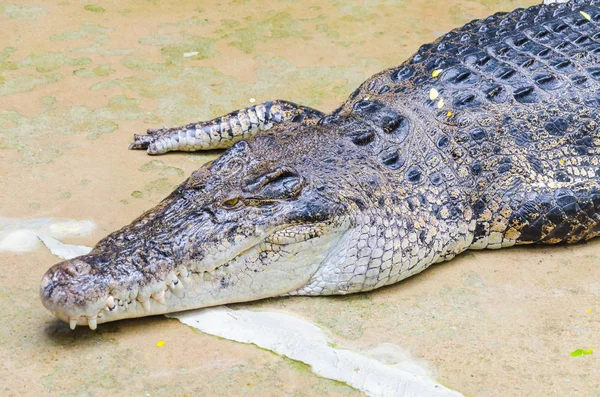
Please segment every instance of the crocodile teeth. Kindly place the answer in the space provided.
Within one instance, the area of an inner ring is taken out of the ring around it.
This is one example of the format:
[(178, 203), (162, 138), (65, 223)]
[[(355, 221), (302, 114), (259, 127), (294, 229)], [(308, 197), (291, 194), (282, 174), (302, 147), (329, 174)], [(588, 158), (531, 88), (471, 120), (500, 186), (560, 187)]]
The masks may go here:
[(151, 309), (151, 302), (148, 300), (141, 300), (141, 298), (137, 298), (138, 301), (146, 311), (150, 311)]
[(112, 295), (107, 298), (106, 307), (110, 310), (112, 311), (115, 307), (115, 301), (113, 296)]
[(93, 317), (88, 318), (88, 325), (91, 330), (95, 330), (97, 327), (97, 317), (95, 316)]
[(165, 300), (164, 295), (165, 295), (165, 291), (163, 289), (163, 291), (153, 294), (152, 293), (152, 298), (158, 302), (162, 304), (165, 304)]
[(69, 325), (71, 330), (74, 330), (76, 328), (77, 322), (77, 318), (75, 317), (70, 317), (69, 320)]
[(175, 278), (169, 283), (167, 285), (168, 288), (173, 291), (179, 288), (180, 288), (180, 282), (178, 278)]
[(168, 284), (168, 287), (174, 295), (180, 298), (183, 296), (184, 289), (182, 283), (179, 279), (175, 278), (172, 282)]

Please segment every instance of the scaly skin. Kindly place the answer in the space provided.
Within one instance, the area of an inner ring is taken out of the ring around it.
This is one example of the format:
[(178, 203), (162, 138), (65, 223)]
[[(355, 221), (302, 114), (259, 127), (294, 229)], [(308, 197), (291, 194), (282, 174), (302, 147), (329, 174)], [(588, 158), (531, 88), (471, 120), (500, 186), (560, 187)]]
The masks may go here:
[(600, 0), (581, 0), (562, 5), (541, 5), (472, 22), (423, 47), (406, 63), (374, 76), (357, 89), (341, 107), (330, 115), (283, 101), (266, 102), (210, 121), (136, 136), (131, 148), (157, 154), (172, 150), (196, 150), (233, 145), (217, 160), (202, 167), (161, 203), (128, 226), (106, 237), (88, 254), (53, 266), (42, 279), (41, 295), (44, 305), (62, 320), (95, 328), (97, 323), (274, 296), (343, 294), (371, 290), (403, 279), (469, 249), (499, 248), (516, 244), (576, 242), (596, 237), (600, 229)]

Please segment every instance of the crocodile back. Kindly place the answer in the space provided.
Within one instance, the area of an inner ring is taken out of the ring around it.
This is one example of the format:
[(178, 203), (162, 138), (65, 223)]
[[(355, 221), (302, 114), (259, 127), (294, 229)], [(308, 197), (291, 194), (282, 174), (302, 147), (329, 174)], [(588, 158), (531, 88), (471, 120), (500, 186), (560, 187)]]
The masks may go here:
[[(414, 152), (425, 156), (434, 149), (452, 166), (453, 172), (462, 183), (483, 188), (509, 171), (519, 174), (528, 181), (568, 181), (581, 176), (596, 177), (600, 158), (597, 140), (600, 112), (600, 0), (587, 0), (561, 4), (541, 5), (506, 13), (499, 13), (485, 19), (474, 21), (441, 37), (433, 43), (422, 46), (414, 56), (400, 66), (375, 75), (354, 92), (339, 113), (357, 113), (365, 101), (378, 101), (405, 114), (411, 125), (408, 141), (418, 150), (401, 150), (400, 159), (405, 153)], [(401, 159), (405, 168), (420, 159)]]
[[(533, 194), (566, 194), (558, 189), (578, 186), (600, 203), (600, 191), (596, 191), (600, 175), (600, 0), (577, 0), (562, 4), (540, 5), (471, 22), (420, 48), (415, 55), (401, 65), (381, 72), (363, 83), (336, 112), (322, 120), (324, 124), (341, 119), (358, 119), (371, 126), (375, 134), (370, 137), (350, 124), (347, 129), (357, 145), (364, 146), (388, 172), (389, 184), (414, 196), (417, 207), (424, 197), (429, 203), (421, 211), (440, 217), (438, 210), (443, 207), (467, 221), (472, 210), (477, 223), (474, 240), (496, 229), (508, 245), (514, 244), (526, 221), (521, 223), (514, 238), (505, 237), (524, 205), (530, 217), (543, 216), (543, 210), (535, 210), (527, 198)], [(540, 235), (536, 230), (535, 237), (520, 241), (527, 242), (541, 241)], [(575, 197), (578, 193), (567, 189), (567, 195)], [(563, 241), (566, 235), (548, 242)], [(468, 208), (462, 207), (456, 202), (466, 202)], [(557, 198), (553, 198), (550, 205), (555, 206)], [(419, 208), (409, 210), (418, 213)]]

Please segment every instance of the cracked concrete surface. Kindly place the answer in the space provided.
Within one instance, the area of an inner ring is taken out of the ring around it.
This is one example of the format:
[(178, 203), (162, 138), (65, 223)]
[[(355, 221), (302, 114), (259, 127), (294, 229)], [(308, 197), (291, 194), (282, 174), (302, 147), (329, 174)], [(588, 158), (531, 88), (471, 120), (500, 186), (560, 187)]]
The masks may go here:
[[(62, 237), (64, 243), (90, 246), (109, 232), (123, 226), (154, 205), (202, 163), (219, 154), (171, 154), (155, 158), (126, 150), (134, 131), (206, 119), (249, 104), (249, 100), (288, 99), (328, 111), (333, 109), (369, 75), (402, 62), (422, 44), (474, 18), (535, 3), (531, 1), (452, 0), (444, 2), (421, 0), (318, 1), (238, 0), (220, 2), (114, 1), (22, 1), (0, 5), (0, 164), (0, 217), (27, 219), (49, 218), (92, 219), (98, 227), (90, 235)], [(468, 396), (600, 396), (600, 240), (576, 247), (525, 247), (497, 251), (469, 252), (396, 285), (370, 293), (341, 297), (273, 299), (230, 307), (290, 312), (320, 326), (335, 343), (363, 352), (385, 343), (400, 346), (414, 357), (429, 364), (437, 381)], [(59, 260), (47, 250), (39, 249), (28, 253), (2, 252), (0, 287), (0, 394), (8, 396), (27, 395), (90, 396), (111, 394), (165, 396), (213, 396), (239, 394), (250, 396), (311, 395), (345, 396), (362, 394), (347, 385), (318, 377), (306, 366), (264, 350), (203, 334), (162, 316), (104, 324), (95, 332), (79, 327), (75, 333), (45, 310), (38, 299), (38, 285), (44, 270)], [(593, 354), (570, 357), (578, 349), (596, 349)]]

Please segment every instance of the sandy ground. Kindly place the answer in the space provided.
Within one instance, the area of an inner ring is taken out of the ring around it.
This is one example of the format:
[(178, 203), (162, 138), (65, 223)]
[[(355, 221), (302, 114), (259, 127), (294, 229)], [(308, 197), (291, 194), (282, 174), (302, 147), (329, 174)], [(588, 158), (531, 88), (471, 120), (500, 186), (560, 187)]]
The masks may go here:
[[(20, 0), (18, 4), (0, 3), (0, 217), (27, 219), (53, 218), (92, 219), (99, 228), (89, 235), (62, 239), (71, 244), (92, 245), (104, 235), (124, 225), (154, 205), (202, 163), (220, 154), (173, 154), (157, 157), (126, 150), (133, 133), (165, 124), (174, 125), (213, 117), (256, 101), (283, 98), (331, 111), (369, 75), (401, 62), (424, 43), (471, 19), (535, 3), (531, 1), (313, 1), (237, 0), (226, 2), (119, 1), (96, 3), (74, 0), (49, 2)], [(233, 307), (291, 312), (323, 328), (334, 341), (357, 350), (368, 350), (384, 344), (396, 344), (430, 365), (440, 383), (471, 396), (600, 396), (600, 240), (576, 247), (529, 247), (490, 252), (470, 252), (399, 284), (370, 293), (346, 297), (275, 299)], [(41, 306), (37, 289), (44, 270), (59, 260), (43, 247), (30, 253), (0, 253), (0, 395), (98, 396), (103, 395), (178, 396), (246, 395), (250, 396), (361, 395), (345, 384), (317, 377), (304, 365), (250, 345), (244, 345), (193, 331), (175, 320), (160, 316), (100, 325), (96, 333), (80, 327), (73, 333)], [(597, 349), (593, 354), (571, 357), (575, 349)]]

